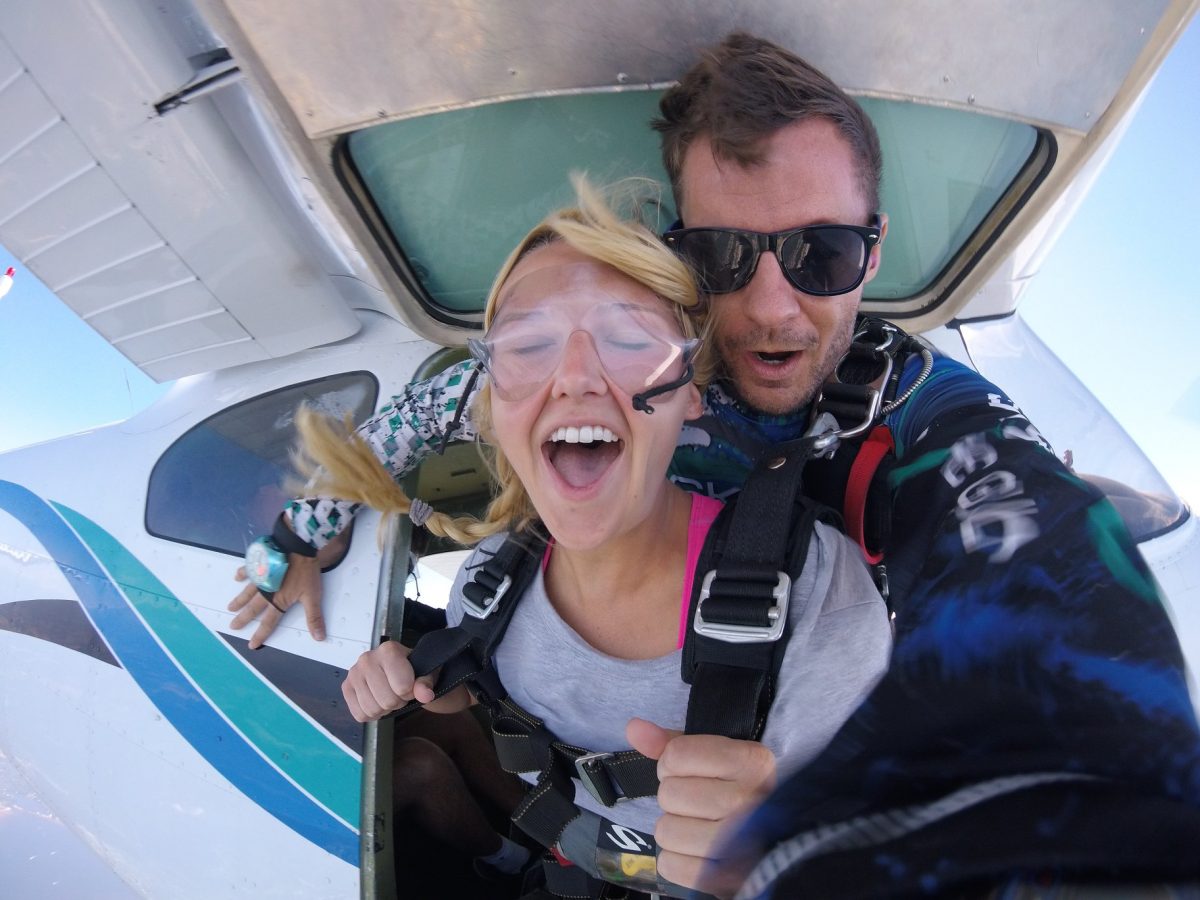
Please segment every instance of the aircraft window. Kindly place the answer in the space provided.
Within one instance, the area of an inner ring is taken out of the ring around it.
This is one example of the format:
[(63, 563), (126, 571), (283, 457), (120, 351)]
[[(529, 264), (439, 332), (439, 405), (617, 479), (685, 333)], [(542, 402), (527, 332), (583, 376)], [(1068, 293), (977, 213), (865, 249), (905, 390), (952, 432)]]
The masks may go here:
[(1039, 134), (1034, 127), (1009, 120), (962, 111), (900, 102), (867, 98), (860, 101), (877, 128), (885, 160), (881, 205), (890, 218), (882, 267), (864, 295), (879, 300), (908, 298), (923, 291), (951, 261), (1016, 179), (1033, 155)]
[(160, 457), (150, 476), (145, 517), (146, 531), (157, 537), (240, 556), (253, 538), (268, 532), (288, 497), (284, 484), (292, 473), (289, 456), (295, 441), (294, 415), (301, 402), (339, 419), (348, 412), (357, 423), (373, 413), (379, 384), (370, 372), (350, 372), (292, 386), (250, 399), (217, 413), (179, 437)]
[[(493, 276), (516, 241), (550, 210), (571, 201), (568, 173), (583, 169), (598, 184), (629, 175), (647, 176), (665, 184), (656, 135), (646, 124), (657, 113), (658, 91), (634, 91), (522, 99), (391, 122), (352, 133), (339, 146), (339, 171), (400, 274), (433, 317), (463, 325), (480, 312)], [(879, 130), (885, 161), (882, 204), (891, 220), (883, 268), (865, 292), (870, 300), (902, 299), (921, 293), (938, 277), (1008, 190), (1032, 159), (1039, 133), (1029, 125), (969, 112), (870, 98), (861, 101)], [(659, 224), (667, 228), (676, 217), (665, 192)]]

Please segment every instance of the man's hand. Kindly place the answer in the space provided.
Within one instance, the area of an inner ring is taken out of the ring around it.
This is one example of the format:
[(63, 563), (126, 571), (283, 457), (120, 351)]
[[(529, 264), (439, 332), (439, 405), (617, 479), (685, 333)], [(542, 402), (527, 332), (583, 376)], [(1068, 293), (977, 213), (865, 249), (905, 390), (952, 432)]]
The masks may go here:
[(775, 785), (776, 765), (773, 753), (760, 743), (709, 735), (685, 735), (634, 717), (627, 726), (626, 737), (635, 750), (658, 761), (659, 790), (657, 798), (663, 813), (655, 828), (655, 839), (659, 846), (658, 871), (661, 876), (677, 884), (698, 889), (721, 896), (733, 896), (746, 873), (732, 871), (726, 866), (715, 866), (715, 854), (735, 826)]
[[(323, 595), (321, 579), (321, 569), (335, 565), (344, 557), (349, 545), (350, 529), (346, 529), (321, 547), (315, 558), (292, 554), (288, 554), (288, 567), (280, 587), (273, 597), (273, 603), (268, 602), (253, 584), (247, 585), (228, 606), (227, 610), (238, 613), (231, 623), (231, 629), (238, 630), (258, 618), (259, 625), (249, 642), (249, 649), (258, 649), (275, 629), (286, 611), (299, 602), (305, 610), (308, 630), (315, 641), (324, 641), (326, 633), (321, 604)], [(235, 574), (236, 581), (247, 581), (244, 567), (239, 567)]]
[[(268, 601), (251, 582), (229, 603), (227, 610), (238, 613), (229, 625), (234, 632), (258, 618), (259, 624), (249, 642), (249, 649), (258, 649), (275, 629), (286, 610), (297, 603), (303, 604), (306, 614), (308, 629), (312, 637), (319, 642), (325, 639), (325, 626), (321, 610), (322, 590), (319, 558), (311, 558), (289, 553), (288, 567), (279, 590), (273, 597), (274, 605)], [(247, 576), (244, 567), (239, 567), (235, 574), (236, 581), (247, 581)]]
[(355, 720), (363, 723), (377, 719), (415, 699), (432, 711), (442, 713), (455, 712), (471, 705), (472, 699), (464, 684), (434, 702), (436, 672), (417, 679), (408, 658), (411, 650), (396, 642), (390, 640), (361, 655), (349, 672), (342, 686), (343, 695)]

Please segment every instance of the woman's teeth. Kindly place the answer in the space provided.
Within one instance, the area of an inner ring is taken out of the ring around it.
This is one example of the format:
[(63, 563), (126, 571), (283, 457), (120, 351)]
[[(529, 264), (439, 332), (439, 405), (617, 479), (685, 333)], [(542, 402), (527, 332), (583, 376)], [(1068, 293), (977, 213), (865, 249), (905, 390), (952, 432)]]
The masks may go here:
[(553, 442), (558, 442), (588, 444), (596, 442), (614, 443), (618, 440), (610, 430), (601, 426), (585, 426), (577, 427), (572, 426), (558, 428), (548, 439)]

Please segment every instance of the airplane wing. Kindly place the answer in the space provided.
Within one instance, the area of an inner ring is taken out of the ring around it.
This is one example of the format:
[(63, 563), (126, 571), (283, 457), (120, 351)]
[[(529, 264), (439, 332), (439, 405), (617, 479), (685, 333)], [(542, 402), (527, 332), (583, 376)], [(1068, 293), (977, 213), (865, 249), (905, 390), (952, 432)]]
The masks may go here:
[[(381, 198), (341, 159), (357, 137), (384, 150), (402, 122), (445, 120), (473, 110), (516, 115), (513, 99), (578, 100), (590, 116), (604, 96), (648, 103), (620, 109), (640, 125), (652, 112), (655, 89), (674, 79), (698, 48), (735, 25), (751, 27), (797, 49), (877, 110), (894, 167), (884, 180), (895, 225), (885, 269), (863, 307), (922, 332), (952, 319), (1009, 313), (1042, 256), (1014, 252), (1024, 239), (1060, 229), (1148, 80), (1195, 8), (1194, 0), (1154, 0), (1131, 14), (1121, 2), (1043, 5), (1015, 17), (1004, 6), (870, 9), (847, 30), (844, 10), (815, 6), (799, 17), (770, 2), (747, 4), (734, 18), (725, 4), (621, 2), (593, 9), (523, 0), (502, 5), (405, 2), (340, 5), (334, 15), (324, 0), (295, 0), (286, 11), (244, 0), (170, 4), (149, 16), (86, 0), (61, 0), (55, 12), (73, 25), (47, 32), (40, 4), (0, 3), (0, 242), (119, 351), (157, 381), (279, 356), (347, 337), (358, 328), (353, 308), (380, 310), (434, 343), (460, 345), (477, 318), (486, 278), (460, 284), (462, 268), (474, 262), (489, 278), (499, 260), (462, 250), (462, 233), (507, 249), (541, 214), (537, 168), (547, 183), (566, 184), (545, 153), (553, 138), (521, 146), (516, 135), (539, 133), (503, 119), (452, 147), (434, 133), (403, 132), (428, 165), (385, 177), (387, 190), (412, 188), (416, 207), (380, 211)], [(1020, 122), (1031, 147), (1008, 148), (1024, 161), (1014, 177), (983, 165), (1016, 138), (1005, 132), (971, 158), (979, 172), (959, 173), (943, 189), (918, 180), (929, 146), (916, 145), (909, 157), (894, 139), (944, 128), (939, 111), (970, 113), (970, 123)], [(997, 180), (1003, 189), (960, 216), (964, 180)], [(456, 153), (500, 160), (481, 180), (469, 183)], [(940, 189), (946, 201), (909, 218), (905, 196), (932, 197)], [(601, 148), (593, 174), (604, 179), (616, 165), (613, 148)], [(956, 35), (932, 56), (926, 43), (929, 33)], [(981, 41), (1012, 49), (1002, 58), (977, 54)], [(584, 141), (564, 155), (575, 168), (586, 162)], [(419, 223), (401, 235), (391, 229), (397, 216)], [(492, 209), (523, 214), (498, 222), (488, 218)], [(930, 121), (907, 118), (912, 109), (930, 109)], [(945, 230), (945, 246), (927, 246), (930, 235)], [(436, 181), (433, 163), (445, 163), (447, 181)], [(649, 139), (632, 154), (656, 155)], [(556, 41), (529, 40), (550, 28)], [(634, 172), (626, 158), (615, 173)], [(433, 296), (440, 283), (451, 301)]]
[[(133, 30), (106, 17), (102, 4), (64, 3), (59, 14), (92, 19), (87, 27), (63, 29), (47, 40), (44, 14), (35, 5), (7, 4), (0, 31), (0, 242), (77, 314), (150, 377), (158, 381), (284, 355), (349, 336), (359, 328), (351, 305), (371, 307), (379, 288), (364, 281), (345, 251), (301, 225), (315, 215), (310, 200), (276, 181), (277, 190), (247, 175), (245, 143), (234, 138), (231, 123), (264, 131), (239, 85), (225, 89), (221, 104), (181, 102), (161, 112), (155, 105), (193, 83), (195, 72), (170, 35), (166, 17), (141, 17)], [(227, 81), (239, 77), (234, 66), (201, 67), (209, 80)]]

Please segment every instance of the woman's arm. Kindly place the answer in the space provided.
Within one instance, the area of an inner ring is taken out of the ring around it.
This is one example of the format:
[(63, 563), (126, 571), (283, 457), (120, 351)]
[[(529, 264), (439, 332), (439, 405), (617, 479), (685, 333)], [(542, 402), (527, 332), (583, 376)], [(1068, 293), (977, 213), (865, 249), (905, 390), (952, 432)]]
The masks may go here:
[(438, 713), (458, 712), (474, 704), (474, 699), (465, 686), (461, 685), (435, 701), (436, 672), (417, 678), (409, 660), (410, 648), (396, 642), (388, 641), (361, 655), (349, 672), (342, 686), (342, 691), (353, 717), (360, 722), (372, 721), (404, 706), (415, 698), (425, 708)]

